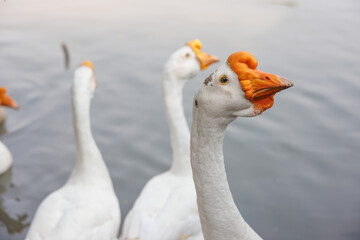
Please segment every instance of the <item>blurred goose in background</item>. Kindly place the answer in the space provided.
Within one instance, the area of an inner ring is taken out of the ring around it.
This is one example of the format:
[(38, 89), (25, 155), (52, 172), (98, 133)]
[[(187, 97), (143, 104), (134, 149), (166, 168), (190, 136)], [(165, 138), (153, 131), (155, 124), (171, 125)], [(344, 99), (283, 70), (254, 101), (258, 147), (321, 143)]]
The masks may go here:
[[(7, 171), (12, 165), (13, 161), (12, 155), (11, 154), (7, 147), (0, 141), (0, 175)], [(6, 94), (6, 88), (2, 87), (0, 87), (0, 106), (3, 106), (9, 107), (14, 109), (18, 109), (19, 108), (16, 102), (12, 99)], [(6, 117), (5, 110), (1, 107), (0, 108), (0, 124), (4, 124)]]
[(196, 202), (196, 195), (192, 175), (190, 161), (190, 134), (184, 113), (182, 98), (182, 91), (185, 83), (192, 79), (211, 64), (219, 60), (217, 58), (201, 51), (202, 43), (196, 39), (189, 42), (171, 55), (164, 68), (162, 78), (162, 89), (168, 123), (170, 130), (171, 144), (173, 152), (173, 160), (171, 168), (167, 171), (150, 179), (145, 186), (131, 209), (125, 219), (120, 240), (154, 240), (203, 239), (201, 232), (200, 222)]
[(205, 240), (233, 239), (240, 240), (258, 240), (262, 238), (246, 223), (236, 206), (229, 188), (224, 164), (223, 149), (223, 140), (227, 125), (238, 117), (250, 117), (258, 115), (267, 109), (272, 107), (275, 93), (294, 85), (289, 80), (257, 69), (257, 60), (248, 52), (238, 52), (231, 55), (225, 64), (221, 65), (213, 74), (209, 76), (194, 97), (193, 114), (193, 119), (191, 131), (191, 161), (193, 172), (193, 176), (197, 194), (197, 199), (202, 228)]
[(110, 176), (107, 168), (92, 135), (89, 116), (90, 108), (90, 102), (93, 96), (96, 86), (96, 82), (94, 74), (94, 67), (90, 61), (84, 61), (76, 70), (71, 90), (73, 118), (77, 153), (77, 158), (75, 166), (70, 177), (64, 186), (47, 196), (40, 205), (36, 213), (27, 235), (26, 240), (102, 240), (111, 240), (116, 239), (119, 230), (120, 222), (120, 210), (118, 200), (115, 194)]
[(11, 98), (7, 95), (5, 87), (0, 87), (0, 124), (3, 124), (5, 121), (6, 117), (6, 113), (4, 108), (2, 107), (1, 106), (13, 108), (14, 109), (18, 109), (19, 107), (17, 103)]

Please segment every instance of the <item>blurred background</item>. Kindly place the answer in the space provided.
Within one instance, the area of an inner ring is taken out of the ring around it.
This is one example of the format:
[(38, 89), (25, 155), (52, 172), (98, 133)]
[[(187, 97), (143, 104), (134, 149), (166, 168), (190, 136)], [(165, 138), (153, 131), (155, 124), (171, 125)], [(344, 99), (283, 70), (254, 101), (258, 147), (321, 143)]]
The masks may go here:
[[(224, 143), (224, 151), (229, 183), (238, 208), (250, 225), (265, 239), (284, 240), (324, 239), (360, 240), (360, 66), (360, 0), (185, 0), (179, 1), (157, 0), (105, 0), (101, 1), (89, 0), (0, 0), (0, 86), (6, 86), (9, 94), (22, 106), (19, 111), (7, 110), (8, 118), (0, 137), (14, 155), (13, 169), (0, 177), (0, 240), (24, 239), (39, 203), (50, 193), (64, 184), (74, 166), (75, 151), (69, 90), (75, 67), (86, 59), (93, 61), (98, 85), (92, 104), (91, 116), (93, 133), (111, 174), (124, 218), (144, 185), (151, 177), (168, 169), (172, 158), (169, 135), (160, 85), (162, 69), (170, 54), (192, 38), (199, 38), (203, 43), (203, 51), (219, 56), (223, 63), (232, 52), (243, 50), (251, 52), (259, 61), (259, 69), (289, 78), (295, 83), (294, 87), (276, 95), (274, 107), (256, 118), (239, 118), (228, 127)], [(187, 84), (184, 90), (184, 106), (187, 119), (191, 123), (192, 97), (202, 82), (219, 64), (215, 64)], [(70, 58), (70, 69), (65, 69), (63, 43), (67, 46)]]

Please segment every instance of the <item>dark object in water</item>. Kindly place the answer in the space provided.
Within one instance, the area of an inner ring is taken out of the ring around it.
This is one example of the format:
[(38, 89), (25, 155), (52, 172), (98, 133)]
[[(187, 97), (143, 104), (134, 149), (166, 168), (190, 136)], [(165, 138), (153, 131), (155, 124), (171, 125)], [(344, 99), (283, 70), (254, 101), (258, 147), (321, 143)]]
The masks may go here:
[(64, 54), (65, 58), (64, 67), (65, 65), (65, 70), (68, 70), (70, 65), (70, 58), (68, 49), (66, 43), (62, 43), (62, 47)]
[(30, 222), (28, 220), (28, 214), (24, 213), (25, 214), (15, 214), (16, 217), (10, 216), (13, 215), (6, 211), (6, 207), (4, 205), (4, 201), (3, 194), (5, 194), (8, 188), (12, 188), (15, 186), (12, 182), (12, 169), (10, 169), (4, 173), (0, 176), (0, 232), (0, 236), (4, 236), (1, 233), (1, 232), (5, 232), (4, 228), (10, 236), (19, 233), (20, 233), (30, 226)]

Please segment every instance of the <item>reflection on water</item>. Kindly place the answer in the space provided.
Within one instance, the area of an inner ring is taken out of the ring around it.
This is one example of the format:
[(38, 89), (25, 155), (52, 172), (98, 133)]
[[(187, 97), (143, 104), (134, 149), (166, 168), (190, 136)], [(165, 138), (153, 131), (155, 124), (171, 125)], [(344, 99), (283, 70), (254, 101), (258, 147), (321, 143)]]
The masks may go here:
[[(12, 182), (12, 168), (0, 175), (0, 226), (4, 227), (8, 234), (12, 235), (18, 233), (20, 233), (28, 227), (29, 227), (30, 223), (28, 218), (28, 214), (24, 213), (25, 214), (16, 214), (15, 213), (16, 217), (12, 217), (6, 210), (3, 194), (5, 194), (8, 188), (13, 188), (16, 186)], [(0, 136), (6, 133), (5, 123), (0, 124)], [(22, 200), (18, 197), (14, 198), (14, 202), (19, 202)], [(2, 236), (0, 233), (0, 237)], [(6, 199), (9, 200), (11, 199)]]
[[(0, 176), (0, 225), (6, 228), (8, 234), (12, 235), (18, 233), (20, 233), (30, 225), (30, 223), (28, 218), (28, 214), (16, 214), (16, 217), (13, 217), (8, 214), (5, 207), (4, 206), (4, 199), (2, 195), (6, 192), (7, 188), (15, 188), (14, 184), (11, 183), (12, 175), (12, 170), (11, 167), (8, 171), (1, 175)], [(20, 199), (21, 198), (16, 198), (14, 200), (19, 203)]]

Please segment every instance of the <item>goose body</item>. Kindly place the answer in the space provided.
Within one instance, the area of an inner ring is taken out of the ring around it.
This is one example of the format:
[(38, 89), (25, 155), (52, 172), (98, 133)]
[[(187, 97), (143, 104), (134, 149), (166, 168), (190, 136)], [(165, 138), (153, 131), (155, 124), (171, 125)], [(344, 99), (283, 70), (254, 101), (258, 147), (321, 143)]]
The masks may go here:
[(201, 51), (201, 44), (199, 40), (192, 40), (172, 54), (164, 68), (162, 79), (162, 87), (168, 123), (170, 130), (171, 144), (173, 152), (173, 160), (171, 168), (167, 171), (150, 179), (145, 186), (131, 209), (125, 219), (120, 240), (178, 240), (185, 239), (189, 240), (202, 239), (201, 227), (196, 202), (196, 194), (192, 177), (190, 161), (190, 134), (184, 113), (182, 102), (182, 92), (184, 84), (194, 77), (209, 65), (219, 60), (213, 56), (206, 54)]
[(13, 160), (12, 156), (10, 152), (6, 146), (0, 141), (0, 175), (4, 173), (12, 166)]
[(193, 114), (193, 119), (191, 131), (191, 161), (193, 172), (193, 176), (197, 194), (197, 200), (203, 233), (205, 240), (260, 240), (261, 238), (246, 222), (235, 205), (228, 183), (225, 169), (223, 151), (223, 139), (227, 125), (238, 117), (247, 117), (256, 116), (272, 106), (275, 93), (293, 85), (290, 81), (275, 75), (263, 72), (257, 69), (257, 60), (250, 54), (246, 52), (238, 52), (231, 55), (226, 63), (220, 66), (213, 74), (209, 76), (194, 97)]
[[(5, 110), (2, 106), (4, 106), (9, 107), (14, 109), (18, 109), (18, 107), (17, 103), (6, 94), (6, 90), (4, 87), (0, 87), (0, 124), (4, 124), (6, 117)], [(0, 141), (0, 175), (4, 173), (9, 169), (10, 169), (13, 163), (13, 159), (12, 155), (6, 146)]]
[(75, 166), (70, 177), (64, 186), (52, 193), (44, 199), (38, 208), (25, 240), (100, 240), (111, 240), (116, 239), (120, 224), (120, 210), (118, 200), (115, 194), (109, 173), (91, 133), (90, 120), (89, 115), (91, 99), (96, 86), (96, 82), (92, 65), (88, 60), (76, 69), (71, 91), (72, 97), (73, 118), (77, 152), (77, 158)]

